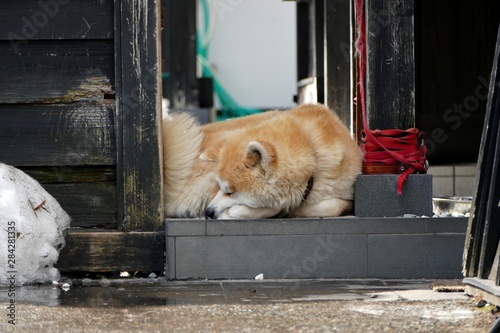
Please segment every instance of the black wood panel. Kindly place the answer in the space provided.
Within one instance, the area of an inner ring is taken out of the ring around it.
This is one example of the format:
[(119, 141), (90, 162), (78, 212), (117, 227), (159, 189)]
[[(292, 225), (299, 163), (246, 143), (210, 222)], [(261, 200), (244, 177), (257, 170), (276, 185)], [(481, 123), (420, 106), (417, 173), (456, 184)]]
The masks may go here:
[(102, 98), (114, 94), (114, 45), (112, 40), (90, 41), (86, 40), (64, 41), (53, 40), (51, 41), (33, 41), (19, 46), (19, 52), (16, 52), (10, 43), (6, 41), (0, 42), (0, 61), (2, 65), (2, 74), (0, 78), (0, 103), (27, 103), (31, 102), (52, 103), (68, 103), (81, 100)]
[(351, 18), (350, 1), (346, 0), (330, 1), (324, 0), (325, 20), (325, 93), (325, 103), (338, 114), (344, 123), (349, 127), (352, 122), (352, 118), (351, 111), (353, 103), (351, 95), (352, 88), (351, 77), (352, 48), (351, 35)]
[(0, 40), (8, 40), (16, 48), (30, 40), (45, 39), (113, 39), (113, 0), (81, 0), (77, 1), (57, 0), (44, 1), (32, 0), (24, 0), (22, 1), (2, 1), (0, 16)]
[(60, 257), (56, 266), (63, 272), (78, 271), (105, 272), (137, 271), (146, 272), (163, 272), (165, 267), (165, 236), (164, 232), (146, 232), (126, 233), (127, 232), (78, 231), (74, 230), (69, 232), (66, 241), (66, 246), (61, 250)]
[(163, 90), (164, 96), (170, 100), (170, 106), (173, 108), (198, 107), (198, 81), (196, 73), (196, 0), (185, 0), (181, 1), (171, 0), (163, 0), (162, 5), (165, 9), (165, 25), (161, 35), (163, 45), (162, 52), (164, 71), (169, 73), (168, 77), (163, 81)]
[(310, 7), (309, 3), (303, 2), (297, 2), (296, 7), (296, 31), (297, 53), (297, 81), (313, 76), (312, 60), (314, 54), (311, 42), (310, 42), (313, 36), (309, 22), (310, 16)]
[(80, 227), (85, 228), (96, 227), (110, 229), (117, 229), (117, 224), (116, 217), (117, 213), (116, 206), (116, 183), (76, 183), (74, 184), (43, 184), (42, 186), (58, 201), (61, 206), (71, 217), (71, 228)]
[(160, 43), (160, 0), (149, 0), (139, 3), (132, 0), (122, 0), (118, 6), (117, 30), (120, 37), (116, 39), (117, 55), (117, 145), (118, 157), (117, 164), (118, 194), (118, 218), (120, 230), (129, 231), (163, 229), (163, 184), (160, 141), (161, 135), (161, 76), (159, 51)]
[(114, 103), (105, 105), (95, 102), (62, 105), (46, 104), (28, 104), (10, 105), (0, 104), (0, 161), (17, 166), (57, 166), (96, 165), (116, 165), (116, 151), (114, 121)]
[(313, 39), (314, 43), (314, 58), (315, 74), (317, 81), (317, 103), (325, 103), (325, 80), (324, 73), (325, 75), (324, 65), (325, 61), (324, 50), (324, 40), (325, 36), (324, 29), (325, 31), (324, 24), (325, 15), (324, 12), (324, 1), (320, 0), (313, 0), (314, 10), (314, 20), (312, 23), (314, 26), (315, 35)]
[(54, 166), (52, 167), (21, 167), (20, 169), (39, 182), (50, 194), (56, 198), (63, 208), (72, 217), (71, 226), (80, 228), (84, 227), (116, 229), (117, 225), (116, 218), (116, 167), (97, 166), (91, 167), (69, 166)]
[(62, 166), (40, 167), (29, 167), (18, 167), (24, 172), (42, 184), (80, 183), (116, 182), (116, 167), (98, 166), (87, 167), (73, 166)]
[(366, 75), (367, 98), (366, 102), (368, 123), (369, 129), (407, 129), (415, 126), (415, 86), (414, 51), (413, 0), (404, 1), (396, 0), (366, 0), (366, 7), (367, 77)]

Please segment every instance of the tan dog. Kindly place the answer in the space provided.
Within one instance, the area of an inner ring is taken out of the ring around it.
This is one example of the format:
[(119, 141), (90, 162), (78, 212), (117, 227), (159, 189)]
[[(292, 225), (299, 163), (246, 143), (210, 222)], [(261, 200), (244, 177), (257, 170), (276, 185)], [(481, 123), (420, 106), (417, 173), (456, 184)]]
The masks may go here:
[(307, 217), (337, 216), (348, 213), (352, 210), (353, 187), (356, 176), (361, 173), (362, 154), (359, 148), (351, 138), (348, 130), (333, 112), (321, 105), (303, 105), (288, 111), (270, 111), (259, 114), (207, 125), (199, 126), (194, 119), (184, 113), (164, 120), (164, 153), (165, 209), (168, 217), (207, 217), (217, 219), (256, 219), (276, 216)]

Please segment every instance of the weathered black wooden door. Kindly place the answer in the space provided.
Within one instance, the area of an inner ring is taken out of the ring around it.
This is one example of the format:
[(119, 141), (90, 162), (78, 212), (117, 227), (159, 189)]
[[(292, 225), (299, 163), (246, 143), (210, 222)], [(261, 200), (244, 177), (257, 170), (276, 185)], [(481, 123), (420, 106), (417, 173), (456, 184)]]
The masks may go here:
[(159, 65), (159, 0), (136, 1), (90, 0), (73, 1), (61, 0), (31, 0), (20, 2), (4, 2), (0, 14), (0, 61), (2, 68), (0, 79), (0, 161), (20, 168), (38, 180), (61, 204), (72, 217), (71, 228), (58, 265), (62, 270), (105, 271), (127, 270), (162, 271), (164, 266), (164, 237), (157, 231), (163, 229), (160, 128), (161, 80)]
[(500, 214), (500, 94), (500, 26), (497, 35), (496, 51), (491, 74), (484, 127), (482, 134), (475, 186), (475, 194), (471, 210), (464, 253), (463, 270), (466, 278), (472, 277), (477, 279), (467, 280), (473, 285), (478, 284), (480, 279), (489, 279), (495, 282), (496, 290), (500, 284), (500, 268), (499, 264), (500, 250), (500, 226), (499, 222)]

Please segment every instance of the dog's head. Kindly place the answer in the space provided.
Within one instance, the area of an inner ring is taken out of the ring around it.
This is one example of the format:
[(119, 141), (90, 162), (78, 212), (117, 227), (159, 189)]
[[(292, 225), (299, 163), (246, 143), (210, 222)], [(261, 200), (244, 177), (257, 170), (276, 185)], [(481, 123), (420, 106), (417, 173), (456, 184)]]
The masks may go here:
[[(207, 217), (216, 219), (221, 218), (247, 218), (252, 210), (259, 210), (258, 217), (271, 217), (277, 212), (270, 208), (276, 206), (276, 183), (275, 172), (278, 165), (278, 158), (276, 148), (272, 143), (263, 141), (251, 141), (244, 143), (229, 140), (208, 149), (200, 155), (201, 159), (208, 162), (217, 163), (216, 176), (220, 189), (205, 211)], [(266, 213), (269, 216), (261, 216)]]

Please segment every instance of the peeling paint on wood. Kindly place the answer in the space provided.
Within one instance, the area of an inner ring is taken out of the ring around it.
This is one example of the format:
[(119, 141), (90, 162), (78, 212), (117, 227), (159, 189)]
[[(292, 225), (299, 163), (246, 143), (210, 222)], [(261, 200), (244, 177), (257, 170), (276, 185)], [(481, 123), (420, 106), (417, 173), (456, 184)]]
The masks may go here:
[(105, 96), (114, 96), (114, 90), (111, 82), (108, 77), (101, 75), (94, 76), (84, 77), (78, 88), (72, 89), (65, 91), (61, 91), (62, 96), (54, 98), (47, 98), (34, 102), (45, 103), (60, 103), (58, 104), (70, 103), (80, 101), (93, 101), (100, 102), (103, 104), (109, 104), (115, 101), (104, 100)]
[(19, 52), (15, 53), (9, 42), (0, 42), (0, 53), (4, 55), (2, 59), (4, 68), (3, 74), (0, 78), (0, 103), (68, 103), (84, 99), (95, 99), (114, 94), (114, 46), (111, 40), (87, 41), (34, 41), (19, 46)]

